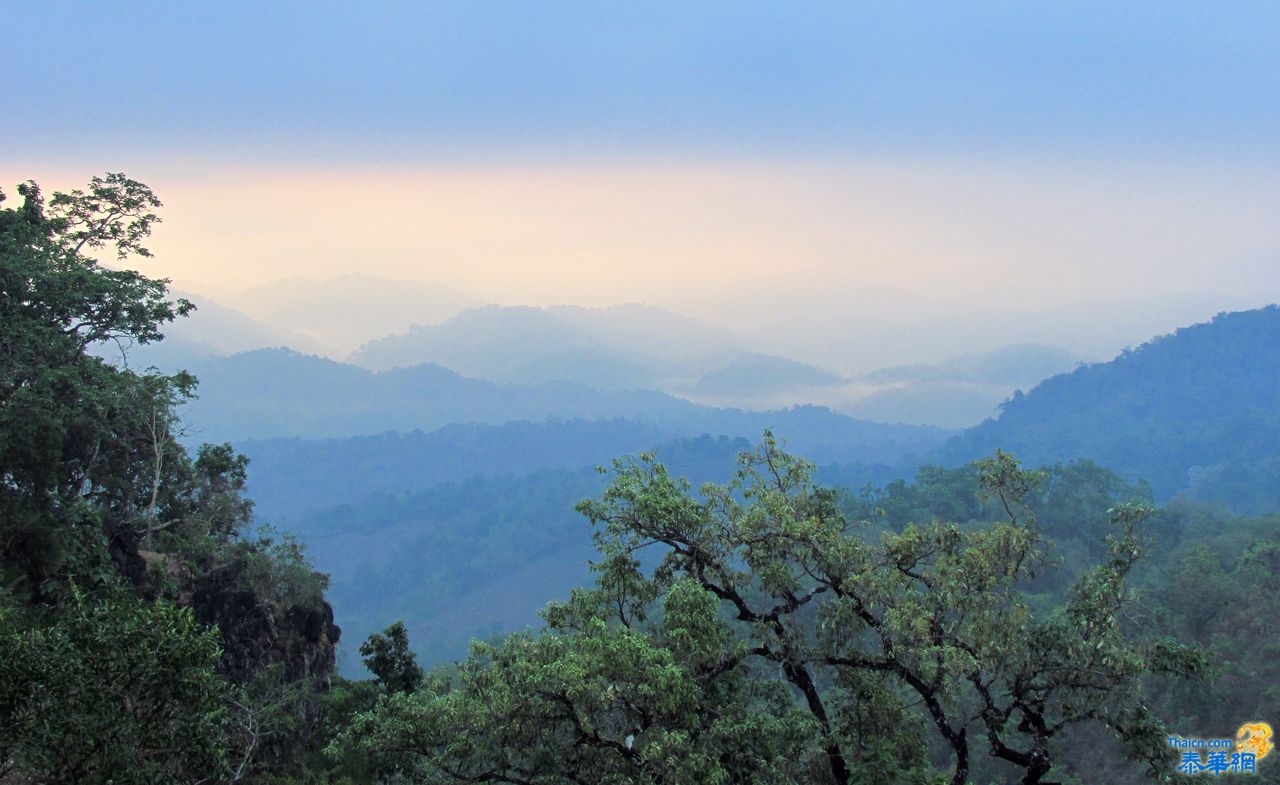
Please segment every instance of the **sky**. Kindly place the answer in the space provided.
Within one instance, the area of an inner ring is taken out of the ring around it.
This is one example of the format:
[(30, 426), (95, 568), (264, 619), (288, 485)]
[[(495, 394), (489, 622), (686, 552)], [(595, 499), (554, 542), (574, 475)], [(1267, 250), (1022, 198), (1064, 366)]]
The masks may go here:
[(167, 205), (145, 270), (235, 304), (236, 292), (276, 279), (353, 272), (445, 283), (484, 301), (518, 304), (650, 302), (740, 328), (845, 322), (855, 313), (916, 318), (999, 309), (1048, 310), (1088, 303), (1195, 297), (1205, 312), (1280, 300), (1280, 6), (1273, 3), (420, 3), (124, 2), (106, 4), (43, 2), (7, 6), (0, 67), (7, 76), (0, 107), (0, 188), (35, 178), (49, 189), (75, 187), (97, 172), (122, 170), (152, 186)]

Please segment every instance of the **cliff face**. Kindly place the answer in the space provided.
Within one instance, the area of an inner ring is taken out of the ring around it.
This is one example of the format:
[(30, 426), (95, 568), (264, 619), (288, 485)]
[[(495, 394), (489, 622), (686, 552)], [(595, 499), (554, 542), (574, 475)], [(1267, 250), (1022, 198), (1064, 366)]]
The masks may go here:
[(335, 665), (337, 644), (342, 631), (333, 622), (333, 609), (320, 595), (289, 597), (287, 593), (274, 594), (263, 591), (250, 573), (250, 565), (246, 559), (236, 559), (194, 579), (190, 595), (192, 607), (200, 623), (218, 626), (224, 646), (223, 665), (224, 674), (234, 681), (246, 681), (255, 672), (274, 663), (282, 664), (287, 681), (311, 680), (320, 689), (327, 689)]
[(341, 635), (341, 628), (334, 623), (334, 613), (331, 605), (326, 601), (315, 607), (293, 606), (286, 614), (286, 629), (298, 631), (298, 636), (287, 639), (286, 643), (293, 642), (284, 649), (286, 667), (291, 678), (313, 678), (327, 690), (334, 669), (337, 644)]

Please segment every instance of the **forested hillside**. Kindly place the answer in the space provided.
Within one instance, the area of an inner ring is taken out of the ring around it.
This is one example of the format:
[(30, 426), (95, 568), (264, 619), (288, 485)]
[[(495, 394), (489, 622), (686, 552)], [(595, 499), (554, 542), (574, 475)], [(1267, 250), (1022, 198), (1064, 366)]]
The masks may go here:
[(168, 298), (166, 282), (97, 263), (96, 252), (119, 262), (149, 253), (144, 245), (160, 202), (145, 185), (114, 173), (46, 201), (35, 183), (20, 185), (21, 206), (0, 210), (0, 563), (0, 781), (18, 783), (91, 783), (232, 782), (295, 768), (294, 754), (317, 729), (320, 699), (330, 685), (340, 632), (324, 595), (328, 578), (312, 570), (293, 539), (257, 529), (244, 489), (247, 461), (223, 443), (186, 451), (175, 438), (182, 427), (175, 410), (196, 384), (192, 376), (122, 370), (86, 352), (94, 342), (157, 342), (166, 324), (192, 310), (190, 302)]
[[(605, 491), (577, 507), (596, 527), (596, 581), (543, 611), (549, 628), (475, 646), (455, 675), (380, 704), (341, 734), (334, 748), (402, 761), (425, 781), (470, 779), (517, 781), (533, 775), (550, 781), (743, 782), (1043, 782), (1049, 776), (1126, 783), (1169, 768), (1161, 719), (1205, 723), (1218, 704), (1213, 700), (1178, 701), (1178, 685), (1207, 667), (1205, 652), (1188, 641), (1230, 646), (1207, 631), (1177, 643), (1163, 632), (1186, 617), (1186, 605), (1136, 605), (1128, 587), (1141, 574), (1164, 586), (1183, 579), (1184, 563), (1166, 564), (1167, 574), (1139, 573), (1151, 512), (1141, 507), (1142, 492), (1095, 466), (1060, 467), (1047, 474), (1025, 471), (1002, 453), (960, 471), (926, 470), (918, 480), (848, 500), (809, 483), (809, 466), (782, 452), (767, 434), (764, 443), (740, 461), (730, 484), (694, 490), (649, 457), (617, 462)], [(1083, 562), (1056, 569), (1051, 533), (1081, 544)], [(1241, 709), (1266, 715), (1274, 701), (1225, 682)], [(1198, 523), (1166, 514), (1157, 524), (1177, 532), (1156, 546), (1167, 551)], [(1233, 546), (1222, 549), (1230, 571), (1251, 558)], [(1078, 530), (1081, 512), (1095, 523)]]
[[(593, 464), (567, 468), (542, 468), (516, 476), (500, 473), (439, 482), (413, 493), (373, 493), (348, 503), (290, 518), (286, 527), (308, 543), (308, 555), (331, 576), (331, 596), (338, 609), (338, 620), (349, 635), (340, 664), (343, 673), (361, 673), (355, 644), (394, 621), (403, 619), (424, 662), (439, 663), (464, 657), (470, 639), (503, 635), (540, 624), (538, 613), (547, 602), (590, 580), (588, 564), (594, 555), (589, 529), (573, 507), (603, 490), (606, 481)], [(699, 482), (725, 481), (736, 456), (750, 446), (747, 441), (707, 437), (663, 443), (652, 451), (674, 470)], [(615, 454), (642, 453), (648, 446)]]
[(0, 571), (0, 785), (1280, 785), (1280, 2), (546, 2), (205, 2), (16, 0), (0, 9)]
[(645, 451), (669, 441), (713, 435), (735, 439), (751, 439), (768, 427), (790, 434), (788, 443), (829, 467), (841, 466), (858, 476), (894, 477), (905, 466), (912, 470), (920, 456), (947, 433), (936, 429), (885, 426), (853, 420), (816, 406), (778, 412), (756, 413), (721, 410), (685, 423), (636, 419), (517, 421), (500, 425), (454, 424), (429, 432), (385, 433), (341, 439), (280, 439), (239, 441), (236, 447), (253, 459), (249, 482), (261, 512), (269, 517), (296, 515), (314, 507), (353, 501), (368, 493), (417, 491), (445, 481), (480, 475), (520, 475), (544, 468), (582, 468), (606, 464), (615, 455)]
[[(105, 361), (89, 350), (106, 342), (151, 344), (193, 304), (170, 297), (166, 281), (101, 264), (92, 253), (141, 256), (160, 201), (143, 184), (115, 174), (46, 201), (33, 182), (21, 186), (22, 206), (0, 211), (0, 779), (6, 785), (207, 783), (547, 783), (807, 785), (1131, 782), (1174, 775), (1169, 733), (1226, 734), (1280, 714), (1276, 649), (1280, 564), (1274, 489), (1251, 475), (1232, 475), (1250, 495), (1226, 499), (1271, 515), (1244, 519), (1187, 498), (1153, 505), (1178, 490), (1214, 497), (1208, 479), (1240, 462), (1275, 463), (1277, 308), (1227, 315), (1049, 381), (1006, 405), (1002, 416), (945, 444), (953, 466), (917, 465), (943, 431), (865, 423), (816, 406), (754, 413), (652, 399), (661, 416), (451, 425), (434, 430), (317, 440), (289, 439), (198, 445), (178, 412), (197, 389), (195, 377)], [(504, 388), (427, 365), (380, 374), (284, 351), (245, 355), (303, 371), (238, 380), (244, 397), (292, 428), (352, 409), (350, 428), (402, 393), (407, 418), (424, 399), (415, 381), (519, 400), (537, 387)], [(312, 412), (303, 379), (324, 387), (332, 408)], [(1245, 732), (1255, 768), (1268, 755), (1262, 730)], [(1011, 443), (1044, 465), (1031, 470), (1002, 449)], [(986, 439), (1000, 441), (987, 456), (964, 459)]]
[(1036, 464), (1090, 458), (1131, 478), (1148, 480), (1160, 501), (1182, 494), (1195, 499), (1223, 502), (1242, 512), (1266, 512), (1280, 508), (1280, 461), (1275, 448), (1280, 439), (1280, 307), (1273, 305), (1258, 310), (1221, 314), (1210, 322), (1187, 327), (1155, 339), (1108, 362), (1089, 365), (1042, 382), (1026, 395), (1016, 396), (1003, 406), (999, 416), (952, 439), (937, 455), (943, 461), (956, 463), (973, 459), (1000, 447)]
[(192, 439), (245, 441), (278, 438), (335, 438), (398, 431), (433, 430), (455, 423), (501, 424), (512, 421), (633, 419), (664, 429), (669, 435), (696, 436), (706, 433), (749, 437), (766, 427), (779, 427), (808, 449), (820, 451), (823, 459), (893, 461), (908, 453), (919, 453), (939, 445), (950, 433), (944, 429), (927, 426), (894, 425), (858, 419), (818, 406), (795, 406), (773, 411), (752, 411), (696, 405), (683, 399), (650, 390), (602, 390), (575, 382), (551, 381), (535, 384), (503, 384), (464, 376), (438, 365), (418, 365), (378, 372), (284, 349), (263, 349), (229, 356), (197, 358), (185, 366), (201, 380), (200, 396), (187, 404), (184, 415)]

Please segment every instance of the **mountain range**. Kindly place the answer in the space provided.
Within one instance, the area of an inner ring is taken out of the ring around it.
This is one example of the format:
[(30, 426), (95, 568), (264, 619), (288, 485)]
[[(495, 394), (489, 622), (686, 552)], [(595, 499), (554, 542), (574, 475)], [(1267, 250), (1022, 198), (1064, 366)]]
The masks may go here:
[(1180, 494), (1201, 500), (1227, 502), (1241, 512), (1269, 511), (1280, 507), (1280, 313), (1280, 307), (1273, 305), (1261, 309), (1220, 314), (1210, 321), (1180, 329), (1125, 352), (1109, 362), (1089, 364), (1042, 382), (1026, 394), (1017, 394), (1003, 405), (998, 416), (956, 436), (935, 454), (941, 462), (958, 463), (1002, 448), (1033, 464), (1090, 458), (1131, 478), (1149, 481), (1158, 499), (1166, 500)]
[[(717, 326), (662, 309), (636, 303), (599, 309), (574, 306), (530, 307), (477, 306), (474, 299), (443, 286), (347, 275), (336, 279), (280, 281), (239, 295), (237, 310), (196, 294), (178, 293), (198, 305), (193, 315), (168, 326), (164, 343), (126, 348), (131, 366), (198, 370), (206, 383), (203, 397), (216, 399), (221, 377), (236, 377), (238, 365), (269, 372), (263, 356), (223, 363), (230, 355), (268, 348), (284, 348), (378, 371), (396, 371), (423, 365), (441, 366), (469, 378), (514, 385), (571, 384), (612, 392), (656, 391), (713, 407), (769, 411), (812, 402), (861, 419), (956, 428), (974, 424), (995, 412), (995, 406), (1015, 391), (1075, 365), (1076, 357), (1052, 346), (1017, 345), (928, 365), (898, 367), (850, 376), (834, 369), (758, 350), (752, 341)], [(347, 354), (340, 346), (359, 335), (377, 335)], [(99, 353), (119, 358), (122, 347), (107, 345)], [(517, 406), (507, 419), (534, 417)], [(380, 428), (375, 422), (362, 421), (356, 431)], [(428, 424), (451, 421), (454, 410), (447, 407), (448, 417), (428, 420)], [(382, 428), (404, 428), (407, 423), (397, 418)], [(282, 366), (298, 365), (279, 354)], [(286, 379), (296, 368), (286, 367), (280, 371)]]
[[(695, 481), (722, 479), (735, 455), (770, 426), (797, 453), (818, 463), (820, 479), (853, 488), (912, 476), (924, 463), (955, 467), (1003, 448), (1031, 466), (1092, 459), (1131, 480), (1148, 482), (1159, 502), (1179, 497), (1256, 513), (1280, 509), (1280, 308), (1233, 313), (1162, 336), (1104, 363), (1081, 364), (1040, 347), (1015, 347), (1005, 355), (981, 353), (948, 363), (887, 369), (874, 376), (875, 383), (964, 383), (993, 377), (1013, 381), (1020, 368), (1039, 357), (1076, 366), (1016, 394), (984, 423), (961, 432), (868, 423), (816, 405), (762, 412), (707, 407), (657, 392), (605, 391), (560, 383), (506, 385), (465, 377), (432, 365), (378, 372), (280, 350), (233, 355), (207, 377), (205, 394), (219, 403), (206, 411), (251, 433), (291, 433), (291, 438), (254, 438), (236, 443), (251, 459), (250, 486), (261, 516), (303, 539), (321, 569), (333, 573), (333, 594), (356, 641), (400, 617), (406, 620), (422, 652), (432, 659), (459, 657), (466, 640), (535, 624), (538, 607), (586, 578), (590, 530), (571, 507), (604, 487), (594, 468), (619, 455), (651, 450)], [(523, 405), (532, 422), (458, 422), (459, 412), (482, 413), (486, 406), (503, 413)], [(357, 435), (379, 422), (389, 433)], [(297, 433), (327, 434), (332, 438), (297, 438)], [(252, 387), (262, 398), (235, 395)], [(433, 417), (453, 422), (432, 430)]]

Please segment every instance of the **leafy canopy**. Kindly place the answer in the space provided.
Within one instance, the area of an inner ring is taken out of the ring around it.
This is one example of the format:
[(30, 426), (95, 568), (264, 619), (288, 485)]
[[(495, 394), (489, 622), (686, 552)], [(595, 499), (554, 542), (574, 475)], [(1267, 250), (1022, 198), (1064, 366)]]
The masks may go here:
[(1162, 730), (1145, 708), (1142, 677), (1149, 672), (1192, 672), (1204, 664), (1198, 654), (1164, 640), (1133, 641), (1121, 625), (1130, 594), (1126, 578), (1141, 553), (1139, 532), (1147, 510), (1125, 506), (1112, 510), (1106, 561), (1081, 575), (1060, 607), (1037, 615), (1022, 590), (1045, 564), (1046, 540), (1025, 500), (1044, 479), (1000, 452), (978, 465), (979, 488), (1003, 516), (990, 525), (910, 524), (871, 541), (866, 524), (844, 516), (836, 493), (811, 483), (812, 466), (784, 452), (768, 433), (759, 448), (742, 456), (732, 482), (693, 489), (648, 455), (616, 462), (608, 490), (578, 507), (597, 527), (597, 584), (546, 610), (547, 634), (516, 636), (497, 646), (476, 645), (453, 683), (434, 681), (414, 694), (396, 694), (356, 719), (338, 746), (399, 755), (406, 770), (423, 782), (749, 782), (840, 783), (969, 781), (977, 769), (1006, 780), (1038, 784), (1054, 767), (1062, 732), (1086, 722), (1111, 729), (1138, 758), (1163, 766)]

